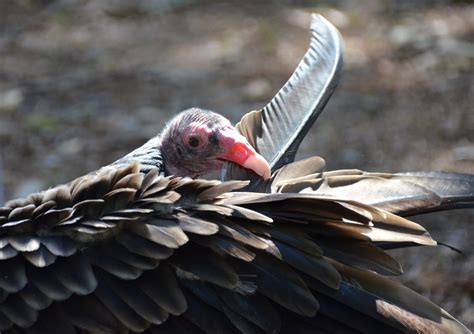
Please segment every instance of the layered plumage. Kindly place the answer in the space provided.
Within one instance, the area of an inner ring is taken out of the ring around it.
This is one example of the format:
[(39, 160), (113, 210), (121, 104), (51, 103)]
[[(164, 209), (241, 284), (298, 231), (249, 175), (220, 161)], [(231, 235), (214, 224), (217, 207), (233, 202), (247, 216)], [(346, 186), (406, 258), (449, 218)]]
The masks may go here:
[[(402, 274), (401, 266), (382, 249), (408, 245), (436, 245), (425, 228), (401, 216), (474, 205), (474, 177), (469, 175), (437, 174), (386, 174), (351, 171), (326, 172), (321, 157), (292, 163), (294, 152), (311, 123), (324, 106), (337, 80), (334, 75), (340, 66), (338, 33), (322, 18), (315, 16), (313, 20), (313, 43), (296, 74), (283, 91), (290, 100), (302, 85), (306, 94), (312, 90), (320, 93), (308, 112), (306, 103), (293, 109), (300, 131), (298, 136), (283, 136), (271, 143), (257, 138), (269, 138), (269, 121), (288, 116), (288, 111), (270, 107), (246, 116), (237, 128), (269, 162), (274, 171), (271, 179), (264, 181), (246, 170), (227, 165), (225, 177), (248, 178), (252, 181), (218, 181), (167, 176), (166, 156), (160, 150), (163, 137), (154, 139), (115, 163), (63, 185), (7, 203), (0, 211), (0, 331), (7, 333), (127, 333), (131, 332), (174, 333), (387, 333), (414, 332), (437, 333), (470, 333), (467, 329), (442, 309), (416, 293), (385, 276)], [(318, 65), (332, 70), (319, 73), (324, 77), (314, 81), (305, 79)]]

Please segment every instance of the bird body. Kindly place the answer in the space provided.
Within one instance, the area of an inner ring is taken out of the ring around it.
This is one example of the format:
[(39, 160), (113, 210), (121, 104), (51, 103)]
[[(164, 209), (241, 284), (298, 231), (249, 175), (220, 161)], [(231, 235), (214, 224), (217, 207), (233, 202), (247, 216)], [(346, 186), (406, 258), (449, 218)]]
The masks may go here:
[[(402, 274), (402, 267), (385, 249), (436, 244), (424, 227), (408, 219), (409, 215), (474, 205), (474, 175), (433, 173), (409, 174), (366, 173), (361, 171), (325, 171), (324, 160), (315, 157), (293, 163), (295, 150), (325, 104), (335, 86), (340, 68), (340, 44), (334, 28), (322, 18), (314, 15), (312, 29), (321, 33), (308, 51), (309, 56), (297, 70), (299, 82), (293, 77), (275, 98), (306, 101), (292, 108), (295, 119), (281, 128), (275, 128), (276, 139), (271, 142), (269, 131), (290, 112), (274, 101), (261, 110), (247, 114), (234, 129), (226, 119), (214, 113), (194, 109), (180, 114), (165, 127), (162, 134), (110, 165), (65, 184), (7, 203), (0, 210), (0, 329), (3, 333), (403, 333), (471, 333), (468, 329), (441, 308), (415, 292), (387, 277)], [(221, 171), (223, 181), (198, 178), (210, 169)], [(320, 92), (313, 102), (301, 95), (301, 86)], [(311, 80), (315, 65), (326, 69), (317, 80)], [(283, 136), (289, 131), (296, 136)]]

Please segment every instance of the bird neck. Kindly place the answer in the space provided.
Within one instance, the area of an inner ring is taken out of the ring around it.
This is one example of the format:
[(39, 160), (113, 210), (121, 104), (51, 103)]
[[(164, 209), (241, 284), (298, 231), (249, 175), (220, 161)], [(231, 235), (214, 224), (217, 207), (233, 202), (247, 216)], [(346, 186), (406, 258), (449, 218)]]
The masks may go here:
[(158, 168), (160, 172), (164, 175), (165, 171), (161, 149), (161, 142), (159, 137), (154, 137), (140, 147), (114, 162), (111, 165), (117, 166), (126, 165), (137, 162), (141, 164), (141, 171), (146, 172), (153, 168)]

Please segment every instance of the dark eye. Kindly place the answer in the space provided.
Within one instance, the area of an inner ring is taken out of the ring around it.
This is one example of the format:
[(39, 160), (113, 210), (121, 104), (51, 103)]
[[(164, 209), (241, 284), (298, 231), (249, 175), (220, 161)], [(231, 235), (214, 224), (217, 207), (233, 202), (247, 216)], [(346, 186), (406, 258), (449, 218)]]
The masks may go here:
[(190, 136), (192, 137), (189, 137), (188, 143), (191, 147), (195, 147), (194, 148), (199, 146), (200, 142), (199, 138), (195, 136)]
[(177, 146), (177, 152), (179, 156), (181, 156), (183, 152), (182, 148), (180, 147), (182, 146)]

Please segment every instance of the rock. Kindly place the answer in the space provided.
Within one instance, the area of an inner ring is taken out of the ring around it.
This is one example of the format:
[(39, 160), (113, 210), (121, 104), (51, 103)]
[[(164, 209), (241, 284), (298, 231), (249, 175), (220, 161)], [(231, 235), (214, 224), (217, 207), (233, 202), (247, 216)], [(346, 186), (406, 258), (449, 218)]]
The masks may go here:
[(254, 79), (245, 85), (242, 89), (245, 96), (250, 99), (260, 99), (266, 97), (270, 92), (272, 88), (268, 80), (262, 79)]
[(2, 92), (0, 92), (0, 111), (5, 111), (17, 109), (19, 105), (23, 102), (24, 98), (23, 92), (19, 89), (18, 88), (14, 88), (14, 89), (7, 90)]

